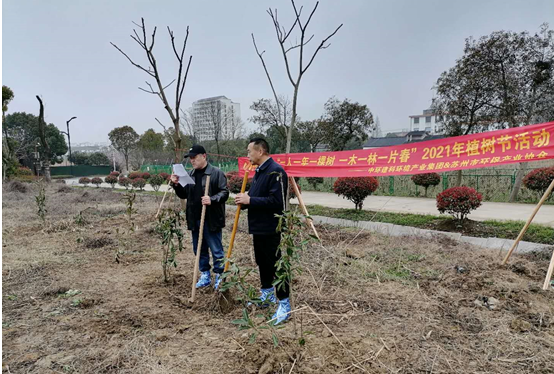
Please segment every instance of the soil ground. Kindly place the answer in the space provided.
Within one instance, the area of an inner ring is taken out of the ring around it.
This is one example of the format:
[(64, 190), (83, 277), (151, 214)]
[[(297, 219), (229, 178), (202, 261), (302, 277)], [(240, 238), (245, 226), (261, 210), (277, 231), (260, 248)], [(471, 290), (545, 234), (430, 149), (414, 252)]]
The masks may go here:
[[(193, 258), (188, 230), (185, 234), (185, 250), (179, 254), (170, 285), (162, 281), (160, 238), (154, 232), (154, 216), (161, 197), (141, 195), (137, 198), (136, 230), (126, 239), (128, 224), (120, 192), (68, 189), (54, 183), (47, 190), (47, 219), (44, 225), (36, 215), (37, 186), (29, 186), (27, 192), (10, 191), (8, 184), (3, 187), (2, 316), (2, 367), (4, 373), (198, 373), (203, 372), (250, 373), (554, 373), (554, 291), (540, 290), (550, 258), (549, 252), (513, 256), (508, 267), (499, 266), (501, 254), (440, 238), (432, 240), (414, 237), (392, 238), (362, 231), (318, 226), (323, 244), (313, 243), (301, 254), (303, 272), (293, 283), (293, 295), (297, 318), (275, 331), (279, 343), (275, 347), (270, 330), (262, 330), (255, 342), (250, 342), (251, 330), (240, 330), (230, 322), (242, 316), (242, 305), (223, 302), (222, 296), (211, 289), (199, 290), (194, 306), (187, 302), (192, 280)], [(241, 269), (254, 267), (250, 240), (242, 217), (233, 258)], [(126, 240), (127, 246), (118, 264), (114, 255)], [(247, 278), (255, 287), (259, 286), (256, 272)], [(224, 230), (224, 243), (229, 242), (230, 226)], [(229, 208), (227, 222), (231, 226), (233, 211)]]

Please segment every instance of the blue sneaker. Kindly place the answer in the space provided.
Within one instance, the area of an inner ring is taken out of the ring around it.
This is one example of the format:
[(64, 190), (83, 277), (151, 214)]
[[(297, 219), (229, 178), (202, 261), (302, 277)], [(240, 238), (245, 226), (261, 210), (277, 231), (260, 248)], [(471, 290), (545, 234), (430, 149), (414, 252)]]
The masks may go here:
[(223, 279), (221, 274), (216, 274), (214, 284), (214, 290), (218, 290), (219, 287), (222, 280)]
[(273, 323), (275, 325), (277, 325), (285, 321), (289, 318), (291, 310), (291, 306), (290, 304), (289, 298), (284, 299), (279, 301), (279, 305), (276, 312), (275, 313), (272, 317)]
[(203, 273), (202, 271), (200, 278), (197, 283), (196, 286), (196, 288), (200, 288), (209, 286), (211, 283), (211, 275), (210, 271), (204, 271)]
[[(266, 289), (261, 289), (260, 292), (260, 296), (259, 298), (261, 302), (260, 301), (259, 307), (262, 308), (266, 308), (270, 306), (273, 302), (273, 304), (277, 302), (277, 299), (274, 292), (274, 288), (268, 288)], [(249, 302), (246, 306), (250, 306), (254, 304), (254, 303)]]

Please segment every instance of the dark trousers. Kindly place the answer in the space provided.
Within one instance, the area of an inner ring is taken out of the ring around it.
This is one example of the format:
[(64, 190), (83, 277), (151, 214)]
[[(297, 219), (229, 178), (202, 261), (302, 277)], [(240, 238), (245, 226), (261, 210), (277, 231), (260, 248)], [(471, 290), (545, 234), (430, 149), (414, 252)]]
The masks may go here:
[[(257, 235), (253, 235), (253, 241), (255, 257), (259, 270), (261, 285), (261, 289), (274, 288), (273, 283), (276, 278), (275, 276), (276, 270), (276, 262), (280, 259), (281, 255), (279, 248), (281, 237), (280, 232), (279, 234)], [(289, 286), (287, 282), (284, 286), (276, 287), (276, 295), (279, 300), (281, 300), (289, 297)]]

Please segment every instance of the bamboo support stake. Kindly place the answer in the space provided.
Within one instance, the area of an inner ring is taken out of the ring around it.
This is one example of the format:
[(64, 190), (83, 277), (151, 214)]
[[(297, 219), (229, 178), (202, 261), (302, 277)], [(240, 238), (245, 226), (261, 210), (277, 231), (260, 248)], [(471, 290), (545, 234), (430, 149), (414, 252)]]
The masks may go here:
[(553, 180), (537, 205), (534, 210), (532, 214), (525, 224), (517, 238), (509, 251), (503, 260), (502, 265), (506, 264), (510, 256), (517, 246), (530, 225), (533, 219), (537, 213), (540, 208), (547, 199), (550, 194), (554, 188), (554, 180)]
[[(234, 223), (231, 235), (229, 246), (226, 255), (225, 259), (226, 259), (224, 267), (224, 272), (228, 272), (229, 264), (228, 259), (230, 259), (232, 252), (233, 247), (238, 226), (241, 209), (241, 204), (237, 204), (237, 209), (235, 215)], [(249, 171), (245, 171), (245, 173), (242, 184), (240, 193), (244, 193), (247, 185)]]
[(547, 290), (549, 286), (550, 281), (552, 277), (554, 269), (554, 250), (552, 256), (550, 263), (545, 280), (544, 284), (543, 285), (543, 290)]
[(159, 215), (163, 205), (165, 199), (168, 192), (170, 188), (169, 181), (168, 183), (168, 187), (163, 196), (161, 203), (159, 207), (156, 215), (155, 218), (158, 218)]
[[(294, 177), (289, 177), (290, 182), (292, 185), (300, 206), (305, 216), (309, 217), (309, 214), (306, 206), (301, 195), (298, 187), (295, 180), (294, 181)], [(322, 241), (321, 240), (311, 218), (307, 218), (309, 224), (318, 240)]]
[[(203, 240), (204, 226), (206, 211), (206, 205), (202, 205), (201, 218), (199, 232), (198, 244), (196, 250), (196, 254), (194, 270), (194, 274), (192, 280), (192, 289), (190, 301), (193, 304), (195, 300), (196, 288), (196, 284), (198, 275), (199, 267), (200, 254), (202, 246)], [(206, 183), (204, 196), (208, 196), (210, 180), (210, 175), (206, 175)]]

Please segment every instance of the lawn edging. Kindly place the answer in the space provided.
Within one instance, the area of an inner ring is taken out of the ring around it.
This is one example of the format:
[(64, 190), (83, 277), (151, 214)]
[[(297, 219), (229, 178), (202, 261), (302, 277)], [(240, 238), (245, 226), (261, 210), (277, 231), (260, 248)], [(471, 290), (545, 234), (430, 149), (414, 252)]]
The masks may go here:
[[(316, 224), (329, 224), (334, 226), (353, 227), (367, 230), (390, 236), (416, 236), (434, 238), (441, 236), (446, 237), (459, 242), (463, 242), (485, 248), (499, 250), (509, 250), (516, 240), (488, 237), (490, 238), (482, 238), (465, 236), (460, 233), (456, 233), (416, 228), (414, 227), (397, 225), (388, 223), (365, 221), (357, 221), (321, 216), (310, 216)], [(554, 246), (550, 245), (523, 241), (520, 241), (518, 246), (515, 252), (525, 253), (540, 250), (551, 250)]]

